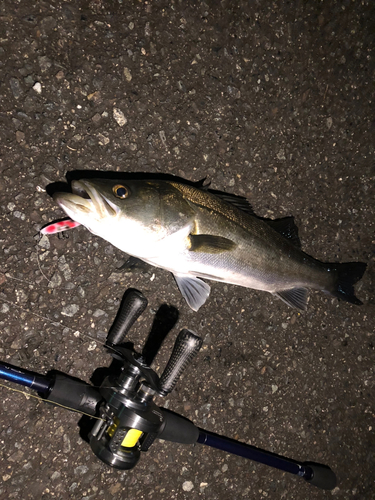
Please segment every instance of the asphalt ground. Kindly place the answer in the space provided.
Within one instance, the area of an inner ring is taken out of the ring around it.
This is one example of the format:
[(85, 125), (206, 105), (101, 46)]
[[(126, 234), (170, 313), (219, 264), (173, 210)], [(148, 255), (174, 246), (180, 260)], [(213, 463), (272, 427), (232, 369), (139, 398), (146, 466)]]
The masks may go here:
[[(186, 446), (157, 441), (131, 472), (116, 471), (98, 461), (80, 434), (79, 415), (9, 390), (18, 386), (4, 382), (0, 419), (0, 497), (6, 499), (157, 499), (374, 499), (374, 194), (374, 60), (375, 12), (373, 1), (211, 2), (9, 1), (0, 4), (0, 190), (1, 224), (0, 359), (43, 374), (54, 368), (88, 382), (97, 368), (110, 366), (111, 359), (102, 346), (124, 291), (131, 286), (142, 291), (150, 304), (128, 337), (140, 351), (161, 304), (178, 309), (178, 321), (159, 351), (154, 367), (161, 373), (180, 328), (189, 327), (204, 338), (204, 346), (173, 392), (158, 403), (192, 419), (198, 426), (300, 461), (309, 460), (330, 465), (339, 480), (334, 491), (322, 491), (290, 475), (202, 445)], [(369, 267), (356, 289), (363, 306), (344, 303), (318, 292), (311, 293), (307, 312), (300, 314), (269, 294), (213, 282), (209, 302), (196, 313), (188, 308), (169, 273), (155, 268), (120, 272), (127, 256), (81, 227), (69, 232), (68, 238), (38, 237), (40, 227), (64, 215), (44, 190), (49, 183), (65, 180), (66, 173), (78, 170), (170, 174), (194, 181), (207, 177), (213, 188), (248, 197), (258, 216), (274, 218), (294, 215), (305, 252), (324, 261), (364, 261)]]

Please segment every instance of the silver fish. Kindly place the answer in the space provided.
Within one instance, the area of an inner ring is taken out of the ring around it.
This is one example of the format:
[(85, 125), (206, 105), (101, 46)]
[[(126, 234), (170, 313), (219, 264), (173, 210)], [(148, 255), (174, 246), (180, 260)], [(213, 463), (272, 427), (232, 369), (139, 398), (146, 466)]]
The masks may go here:
[(317, 289), (354, 304), (363, 304), (355, 295), (353, 286), (362, 276), (366, 267), (366, 263), (323, 263), (306, 254), (301, 250), (296, 227), (292, 217), (278, 220), (266, 221), (255, 216), (245, 198), (211, 192), (200, 185), (190, 185), (171, 181), (151, 180), (117, 180), (87, 179), (72, 182), (72, 193), (54, 193), (54, 199), (69, 217), (128, 254), (155, 266), (171, 271), (183, 296), (195, 312), (204, 304), (210, 293), (210, 286), (200, 278), (218, 281), (269, 292), (277, 296), (290, 306), (302, 310), (306, 310), (309, 288)]

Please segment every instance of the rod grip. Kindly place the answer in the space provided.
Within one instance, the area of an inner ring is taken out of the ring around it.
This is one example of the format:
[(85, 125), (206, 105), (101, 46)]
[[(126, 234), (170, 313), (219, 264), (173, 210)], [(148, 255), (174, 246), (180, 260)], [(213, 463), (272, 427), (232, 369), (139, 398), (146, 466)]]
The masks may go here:
[(160, 379), (160, 387), (159, 394), (165, 396), (172, 391), (182, 373), (198, 352), (202, 345), (202, 339), (193, 332), (187, 329), (182, 329), (177, 337), (171, 356), (163, 373)]
[(94, 387), (80, 380), (60, 372), (51, 372), (52, 383), (50, 391), (48, 395), (41, 395), (45, 401), (62, 406), (66, 409), (70, 410), (74, 410), (94, 416), (97, 415), (99, 404), (103, 399), (99, 391)]
[(157, 437), (164, 440), (182, 444), (195, 444), (198, 439), (200, 430), (195, 424), (186, 418), (169, 410), (160, 407), (163, 417), (163, 423)]
[(137, 320), (147, 307), (148, 301), (140, 291), (133, 289), (126, 291), (124, 296), (117, 315), (107, 337), (107, 344), (116, 345), (121, 344), (124, 340), (126, 335), (135, 322)]

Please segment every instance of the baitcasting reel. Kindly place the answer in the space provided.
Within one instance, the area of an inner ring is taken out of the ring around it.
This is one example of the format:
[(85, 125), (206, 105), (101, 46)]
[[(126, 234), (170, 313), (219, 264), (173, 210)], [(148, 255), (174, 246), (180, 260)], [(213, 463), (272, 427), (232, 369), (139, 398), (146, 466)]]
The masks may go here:
[[(130, 469), (138, 462), (141, 452), (149, 449), (156, 437), (168, 438), (174, 427), (173, 414), (157, 407), (153, 401), (154, 395), (165, 396), (172, 391), (180, 375), (198, 352), (202, 344), (202, 339), (187, 329), (182, 330), (178, 336), (172, 354), (161, 378), (146, 364), (144, 359), (121, 345), (128, 331), (147, 306), (147, 301), (141, 293), (133, 290), (125, 299), (114, 324), (108, 336), (106, 344), (112, 355), (123, 363), (121, 374), (117, 377), (107, 376), (99, 390), (104, 402), (99, 409), (100, 420), (95, 424), (90, 434), (90, 445), (95, 454), (103, 461), (113, 467), (121, 469)], [(193, 431), (195, 442), (198, 436), (194, 426), (185, 422), (184, 434), (188, 430), (187, 436)], [(178, 423), (178, 432), (181, 432), (179, 416)]]

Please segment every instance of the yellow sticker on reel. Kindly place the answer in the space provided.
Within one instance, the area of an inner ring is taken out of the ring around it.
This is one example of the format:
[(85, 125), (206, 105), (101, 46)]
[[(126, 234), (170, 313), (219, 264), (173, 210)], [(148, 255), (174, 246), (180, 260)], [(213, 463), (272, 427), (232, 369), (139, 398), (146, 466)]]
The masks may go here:
[(135, 429), (129, 429), (121, 444), (122, 447), (131, 448), (135, 446), (143, 433), (142, 431)]

